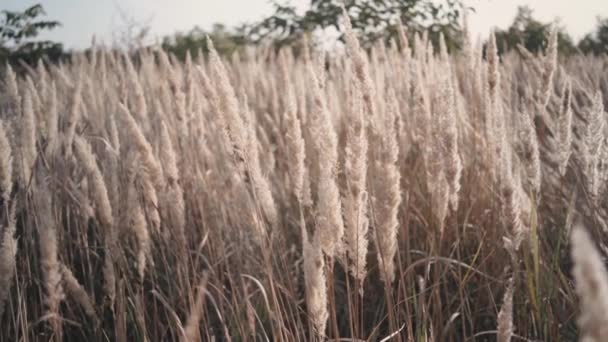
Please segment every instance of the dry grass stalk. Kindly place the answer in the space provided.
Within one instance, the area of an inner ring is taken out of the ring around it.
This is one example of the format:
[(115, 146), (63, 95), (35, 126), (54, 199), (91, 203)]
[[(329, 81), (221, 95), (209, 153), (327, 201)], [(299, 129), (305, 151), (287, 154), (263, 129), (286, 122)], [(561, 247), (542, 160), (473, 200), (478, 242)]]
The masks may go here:
[(201, 279), (198, 287), (195, 301), (190, 309), (190, 313), (186, 322), (184, 329), (184, 342), (189, 342), (200, 341), (200, 336), (199, 332), (200, 328), (199, 324), (203, 314), (206, 292), (207, 283), (208, 279), (208, 275), (206, 272)]
[(498, 315), (498, 331), (497, 342), (510, 342), (514, 332), (513, 319), (513, 298), (515, 286), (513, 278), (510, 278), (507, 285), (505, 293), (503, 298), (503, 302), (502, 306)]
[(77, 302), (82, 308), (87, 315), (91, 318), (95, 320), (97, 319), (97, 315), (92, 301), (85, 289), (78, 281), (71, 271), (66, 266), (62, 264), (61, 267), (61, 273), (64, 287), (67, 293), (72, 296), (73, 300)]
[(578, 320), (578, 325), (580, 329), (580, 341), (591, 342), (595, 342), (604, 341), (608, 333), (608, 274), (606, 271), (603, 260), (591, 239), (590, 235), (581, 225), (573, 229), (571, 237), (572, 247), (571, 252), (574, 263), (573, 273), (576, 287), (576, 291), (580, 299), (580, 312)]
[(60, 264), (58, 258), (58, 244), (56, 223), (52, 213), (52, 206), (51, 197), (47, 186), (44, 179), (37, 177), (36, 191), (34, 193), (34, 202), (36, 210), (38, 214), (36, 223), (39, 237), (40, 261), (44, 283), (45, 293), (44, 301), (47, 311), (46, 318), (50, 323), (52, 329), (56, 340), (61, 340), (62, 332), (62, 324), (59, 310), (59, 306), (64, 297), (63, 288), (61, 282), (61, 277)]
[(316, 335), (322, 338), (325, 334), (326, 325), (329, 315), (328, 310), (327, 287), (327, 282), (324, 269), (325, 265), (322, 248), (322, 244), (317, 234), (314, 234), (311, 242), (304, 226), (302, 227), (303, 263), (305, 282), (307, 310)]
[(399, 207), (401, 203), (401, 195), (400, 174), (397, 164), (399, 153), (399, 149), (395, 127), (395, 115), (397, 115), (397, 105), (393, 96), (393, 101), (389, 100), (389, 108), (379, 127), (373, 133), (373, 141), (377, 149), (375, 153), (376, 160), (371, 161), (373, 178), (373, 196), (372, 200), (374, 224), (376, 231), (376, 244), (381, 278), (387, 285), (392, 284), (395, 278), (395, 255), (398, 249), (397, 237), (399, 222), (398, 217)]
[(344, 237), (351, 275), (362, 283), (366, 274), (366, 260), (368, 248), (368, 229), (369, 225), (367, 199), (367, 165), (368, 141), (362, 102), (358, 91), (353, 91), (352, 95), (354, 103), (354, 115), (350, 118), (347, 133), (345, 152), (345, 165), (344, 169), (347, 186), (346, 193), (343, 200), (345, 216), (345, 230)]
[(0, 193), (4, 203), (8, 203), (11, 193), (13, 185), (13, 163), (12, 152), (4, 122), (0, 120)]
[(572, 127), (573, 113), (571, 104), (572, 96), (572, 87), (571, 82), (569, 79), (563, 86), (560, 111), (560, 116), (557, 122), (557, 143), (559, 171), (562, 176), (565, 175), (572, 148)]
[(15, 259), (17, 251), (17, 241), (15, 237), (15, 212), (14, 210), (15, 206), (12, 206), (8, 214), (7, 223), (4, 227), (2, 234), (2, 238), (0, 242), (0, 318), (2, 317), (5, 307), (5, 302), (7, 301), (15, 273), (16, 260)]

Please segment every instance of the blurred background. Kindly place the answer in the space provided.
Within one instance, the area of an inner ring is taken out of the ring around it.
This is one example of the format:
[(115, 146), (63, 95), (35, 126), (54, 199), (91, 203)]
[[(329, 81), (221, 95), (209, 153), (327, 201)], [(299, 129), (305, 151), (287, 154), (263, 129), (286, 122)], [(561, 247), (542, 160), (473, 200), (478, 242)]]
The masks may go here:
[[(328, 49), (341, 45), (339, 0), (212, 0), (126, 0), (122, 1), (66, 0), (31, 1), (27, 0), (3, 0), (0, 6), (0, 63), (32, 63), (44, 55), (51, 61), (69, 58), (71, 53), (88, 49), (94, 44), (130, 50), (153, 46), (169, 50), (179, 58), (184, 58), (188, 50), (193, 56), (205, 51), (205, 35), (210, 35), (222, 54), (229, 54), (248, 45), (266, 45), (278, 48), (285, 45), (296, 45), (305, 36), (316, 45)], [(431, 39), (437, 42), (440, 31), (445, 36), (450, 49), (460, 49), (463, 33), (469, 32), (473, 39), (486, 37), (491, 29), (496, 30), (501, 53), (520, 44), (534, 52), (540, 50), (549, 27), (556, 23), (560, 29), (560, 49), (563, 54), (585, 53), (599, 54), (608, 52), (608, 0), (391, 0), (345, 0), (354, 25), (365, 44), (372, 44), (379, 39), (390, 40), (396, 32), (395, 26), (399, 20), (407, 27), (409, 34), (429, 30)], [(463, 25), (466, 13), (468, 26)]]

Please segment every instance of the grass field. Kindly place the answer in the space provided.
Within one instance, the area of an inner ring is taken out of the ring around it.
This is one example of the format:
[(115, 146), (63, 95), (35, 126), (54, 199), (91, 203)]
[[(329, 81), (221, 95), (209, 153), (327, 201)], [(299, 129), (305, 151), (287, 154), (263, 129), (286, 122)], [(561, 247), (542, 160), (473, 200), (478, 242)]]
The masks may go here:
[(40, 64), (18, 76), (7, 67), (0, 90), (0, 341), (308, 341), (312, 340), (493, 341), (602, 341), (608, 334), (608, 280), (603, 263), (608, 225), (608, 140), (604, 99), (608, 97), (608, 57), (558, 57), (556, 31), (547, 38), (546, 52), (536, 56), (524, 50), (498, 56), (493, 34), (482, 44), (466, 40), (463, 50), (449, 54), (443, 43), (434, 49), (424, 34), (363, 50), (351, 30), (347, 30), (345, 50), (323, 53), (310, 48), (276, 51), (260, 48), (224, 60), (213, 51), (182, 63), (160, 50), (145, 49), (130, 54), (98, 47), (62, 65)]

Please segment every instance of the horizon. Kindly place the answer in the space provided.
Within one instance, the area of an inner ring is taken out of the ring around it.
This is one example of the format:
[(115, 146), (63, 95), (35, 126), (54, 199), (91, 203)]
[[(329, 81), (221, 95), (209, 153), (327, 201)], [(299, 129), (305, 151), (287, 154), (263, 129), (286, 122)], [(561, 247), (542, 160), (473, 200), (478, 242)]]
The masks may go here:
[[(49, 32), (42, 32), (39, 38), (57, 41), (63, 44), (66, 49), (82, 49), (91, 46), (92, 39), (111, 45), (118, 40), (118, 33), (126, 29), (129, 23), (136, 23), (150, 28), (147, 43), (158, 43), (165, 37), (180, 32), (186, 32), (196, 27), (208, 30), (216, 23), (223, 24), (229, 28), (259, 20), (272, 13), (271, 3), (267, 0), (250, 0), (245, 2), (236, 0), (215, 1), (175, 0), (171, 2), (164, 0), (125, 0), (119, 4), (116, 0), (100, 3), (90, 0), (82, 0), (77, 3), (67, 0), (51, 0), (43, 1), (25, 0), (8, 0), (0, 10), (21, 10), (40, 2), (47, 13), (46, 19), (59, 21), (61, 26)], [(541, 0), (465, 0), (465, 5), (473, 7), (475, 11), (469, 14), (469, 25), (474, 38), (486, 36), (493, 28), (505, 29), (511, 24), (519, 6), (529, 6), (533, 11), (535, 18), (542, 22), (551, 22), (557, 20), (575, 42), (594, 30), (598, 17), (608, 17), (608, 3), (600, 0), (584, 0), (585, 6), (580, 6), (581, 2)], [(301, 11), (306, 8), (309, 0), (296, 0), (291, 2)]]

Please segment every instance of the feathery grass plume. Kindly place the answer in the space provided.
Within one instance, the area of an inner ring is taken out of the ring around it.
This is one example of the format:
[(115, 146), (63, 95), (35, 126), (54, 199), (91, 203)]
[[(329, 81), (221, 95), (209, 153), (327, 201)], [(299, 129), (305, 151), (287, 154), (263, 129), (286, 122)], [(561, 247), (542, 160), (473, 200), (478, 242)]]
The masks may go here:
[(358, 40), (353, 30), (349, 15), (343, 3), (339, 6), (341, 6), (344, 18), (343, 22), (345, 27), (345, 42), (354, 68), (355, 74), (360, 84), (361, 91), (368, 114), (371, 118), (375, 118), (377, 112), (375, 100), (375, 90), (369, 71), (369, 67), (365, 53), (361, 48)]
[(29, 75), (25, 77), (25, 87), (27, 88), (32, 100), (32, 106), (36, 123), (37, 124), (36, 128), (36, 132), (43, 131), (44, 129), (41, 124), (42, 122), (41, 113), (42, 101), (38, 92), (37, 88), (34, 84), (32, 79)]
[(462, 29), (463, 44), (462, 51), (464, 59), (466, 64), (467, 70), (469, 77), (473, 77), (475, 68), (475, 53), (472, 39), (469, 24), (469, 11), (465, 10), (463, 14)]
[(154, 155), (152, 147), (144, 135), (141, 129), (130, 113), (127, 107), (123, 103), (119, 103), (119, 110), (122, 114), (121, 116), (126, 127), (127, 132), (131, 138), (131, 141), (134, 145), (145, 167), (146, 171), (149, 175), (154, 186), (158, 189), (162, 189), (164, 184), (161, 168), (158, 161)]
[(174, 149), (168, 129), (165, 123), (161, 121), (160, 140), (159, 159), (162, 165), (164, 173), (165, 178), (170, 186), (176, 184), (179, 180), (179, 172), (177, 164), (177, 158), (176, 153)]
[(100, 170), (97, 164), (95, 155), (94, 155), (88, 142), (83, 138), (75, 135), (74, 140), (75, 154), (86, 173), (90, 184), (92, 188), (93, 200), (98, 214), (99, 220), (106, 230), (113, 230), (114, 220), (112, 210), (106, 186)]
[(92, 301), (85, 289), (79, 282), (73, 274), (65, 265), (61, 264), (61, 273), (64, 287), (67, 293), (81, 306), (84, 311), (89, 317), (93, 319), (97, 319), (96, 312)]
[(224, 65), (216, 51), (211, 40), (207, 36), (207, 45), (210, 51), (209, 56), (210, 64), (216, 87), (219, 96), (222, 122), (225, 130), (232, 144), (232, 152), (238, 163), (244, 163), (245, 169), (245, 174), (249, 174), (251, 178), (254, 193), (266, 218), (273, 224), (277, 223), (278, 217), (276, 206), (273, 198), (268, 181), (262, 174), (260, 168), (257, 147), (257, 140), (254, 126), (249, 127), (240, 114), (239, 105), (233, 88), (230, 82)]
[[(255, 196), (258, 203), (267, 218), (272, 225), (276, 224), (278, 220), (278, 214), (275, 202), (270, 188), (270, 184), (267, 177), (262, 174), (259, 153), (259, 148), (264, 140), (258, 140), (256, 132), (257, 123), (249, 109), (247, 96), (244, 95), (242, 109), (243, 113), (244, 125), (247, 130), (247, 139), (248, 143), (245, 151), (246, 161), (250, 178), (254, 191)], [(272, 165), (274, 163), (268, 163)]]
[(557, 148), (559, 171), (562, 176), (565, 175), (572, 149), (572, 121), (573, 115), (571, 102), (572, 98), (572, 87), (571, 82), (569, 79), (564, 85), (562, 92), (562, 97), (560, 103), (560, 116), (557, 121)]
[(190, 342), (199, 341), (200, 339), (199, 328), (200, 330), (200, 322), (203, 313), (206, 293), (206, 289), (208, 280), (208, 273), (204, 273), (197, 288), (198, 288), (195, 301), (190, 309), (190, 313), (186, 322), (184, 329), (184, 342)]
[(9, 117), (14, 117), (19, 115), (21, 106), (21, 98), (17, 81), (17, 76), (10, 65), (11, 64), (6, 64), (6, 76), (5, 81), (7, 97), (7, 108)]
[(571, 234), (571, 240), (572, 244), (571, 251), (574, 267), (572, 272), (574, 277), (576, 290), (580, 300), (580, 313), (577, 321), (580, 331), (580, 341), (591, 342), (597, 342), (604, 341), (608, 333), (608, 274), (605, 268), (603, 260), (586, 229), (579, 225), (574, 228)]
[(133, 92), (133, 96), (135, 104), (135, 108), (134, 113), (138, 120), (143, 123), (148, 121), (148, 117), (146, 99), (143, 88), (139, 80), (139, 76), (134, 67), (130, 56), (125, 51), (124, 57), (128, 81), (130, 83), (131, 87), (130, 87)]
[(104, 264), (103, 272), (104, 276), (104, 290), (106, 295), (110, 300), (112, 304), (115, 296), (114, 284), (115, 280), (115, 272), (112, 257), (115, 251), (116, 238), (116, 234), (114, 226), (114, 219), (106, 185), (93, 153), (89, 144), (85, 139), (79, 136), (75, 136), (74, 140), (75, 154), (86, 173), (92, 188), (93, 201), (97, 212), (97, 216), (104, 230), (104, 241), (105, 245)]
[(307, 310), (316, 334), (319, 338), (323, 338), (325, 335), (326, 326), (329, 315), (328, 311), (327, 286), (327, 282), (324, 270), (325, 265), (322, 248), (322, 244), (318, 235), (313, 233), (312, 242), (310, 241), (305, 227), (302, 227), (303, 268), (304, 272)]
[(605, 122), (604, 115), (604, 110), (601, 93), (597, 92), (593, 98), (591, 107), (588, 111), (586, 117), (586, 122), (583, 131), (581, 141), (581, 155), (587, 191), (593, 200), (597, 200), (599, 193), (601, 176), (599, 172), (600, 162), (600, 153), (605, 142), (604, 131)]
[(510, 342), (513, 335), (514, 330), (513, 323), (513, 298), (515, 286), (514, 285), (514, 279), (510, 278), (508, 282), (506, 290), (504, 294), (502, 306), (498, 315), (498, 324), (497, 331), (498, 329), (497, 342)]
[(509, 243), (507, 250), (511, 250), (514, 252), (518, 250), (524, 237), (527, 232), (527, 228), (522, 220), (522, 216), (520, 190), (521, 185), (518, 176), (513, 174), (512, 165), (512, 151), (510, 146), (507, 141), (506, 134), (502, 135), (500, 162), (501, 167), (500, 172), (500, 183), (502, 217), (504, 225), (511, 229), (506, 230), (507, 239)]
[(536, 196), (540, 195), (541, 179), (541, 165), (540, 154), (537, 135), (536, 131), (536, 127), (529, 113), (520, 113), (519, 118), (522, 120), (518, 120), (520, 128), (520, 139), (522, 150), (522, 160), (526, 171), (528, 184)]
[(56, 340), (60, 341), (62, 334), (61, 320), (59, 311), (60, 303), (64, 299), (64, 294), (61, 279), (60, 264), (58, 258), (58, 247), (56, 222), (52, 212), (52, 208), (51, 195), (47, 186), (42, 171), (38, 171), (36, 179), (35, 191), (32, 191), (37, 220), (36, 224), (39, 238), (40, 259), (45, 291), (44, 302), (46, 306), (47, 312), (46, 316), (52, 328)]
[(439, 86), (438, 117), (438, 125), (440, 130), (438, 143), (441, 144), (440, 148), (446, 180), (449, 185), (449, 199), (452, 210), (456, 211), (458, 205), (460, 186), (460, 181), (462, 170), (462, 164), (458, 149), (458, 131), (456, 113), (456, 105), (454, 101), (454, 88), (449, 77), (445, 77)]
[(18, 178), (22, 187), (25, 188), (29, 182), (33, 166), (37, 155), (36, 148), (36, 128), (35, 119), (32, 101), (29, 91), (25, 89), (23, 100), (23, 112), (19, 124), (19, 141), (18, 150), (20, 153), (18, 160)]
[(306, 170), (305, 159), (305, 142), (302, 135), (301, 123), (298, 117), (296, 99), (293, 86), (290, 80), (288, 67), (285, 54), (281, 54), (280, 62), (282, 81), (282, 86), (284, 87), (286, 100), (285, 99), (286, 123), (287, 127), (286, 140), (287, 144), (290, 169), (293, 187), (293, 192), (299, 204), (303, 204), (304, 179)]
[(151, 255), (151, 240), (143, 210), (138, 197), (134, 184), (130, 182), (127, 196), (128, 198), (128, 215), (129, 225), (136, 238), (138, 246), (137, 257), (137, 268), (140, 279), (140, 281), (143, 281), (145, 274), (145, 270), (148, 262), (152, 261), (148, 259)]
[(376, 159), (371, 163), (373, 170), (373, 196), (372, 201), (376, 233), (376, 242), (381, 279), (388, 285), (393, 283), (395, 276), (395, 264), (394, 259), (397, 252), (398, 213), (401, 200), (400, 173), (397, 165), (399, 154), (399, 149), (395, 127), (395, 116), (399, 115), (397, 101), (391, 90), (389, 97), (388, 109), (380, 124), (373, 133), (374, 145), (376, 149), (375, 155)]
[(337, 137), (331, 121), (331, 115), (327, 108), (325, 95), (319, 84), (319, 79), (310, 61), (307, 66), (310, 79), (311, 92), (313, 99), (313, 108), (309, 120), (309, 127), (315, 151), (317, 155), (318, 170), (316, 211), (317, 211), (315, 236), (318, 236), (323, 251), (330, 256), (334, 256), (334, 252), (341, 250), (341, 243), (344, 233), (344, 224), (342, 214), (342, 207), (339, 190), (336, 181), (336, 171), (338, 164)]
[(412, 86), (413, 107), (412, 112), (414, 116), (414, 123), (412, 129), (412, 137), (415, 143), (419, 145), (420, 149), (423, 150), (423, 158), (428, 156), (429, 141), (431, 132), (431, 114), (428, 94), (422, 70), (422, 64), (418, 61), (414, 61), (413, 71)]
[(248, 142), (248, 132), (240, 113), (238, 101), (229, 79), (224, 65), (216, 51), (211, 40), (207, 36), (207, 42), (209, 49), (209, 61), (215, 84), (215, 88), (217, 92), (222, 121), (225, 130), (233, 146), (232, 152), (233, 152), (237, 161), (246, 163), (245, 148)]
[(163, 206), (170, 221), (178, 243), (182, 251), (185, 252), (187, 246), (187, 242), (185, 232), (185, 207), (182, 188), (179, 182), (179, 172), (177, 164), (176, 156), (168, 129), (165, 123), (161, 121), (160, 149), (159, 158), (164, 169), (165, 177), (167, 188), (163, 198)]
[(83, 80), (84, 76), (80, 75), (73, 93), (68, 114), (66, 118), (66, 126), (64, 134), (64, 147), (66, 156), (71, 156), (72, 150), (72, 144), (73, 140), (76, 130), (77, 125), (81, 119), (82, 92), (83, 84)]
[(499, 62), (498, 51), (496, 43), (495, 33), (491, 32), (487, 46), (487, 80), (486, 87), (487, 91), (486, 108), (486, 139), (490, 148), (490, 153), (498, 152), (497, 155), (500, 155), (499, 149), (501, 144), (500, 136), (503, 134), (501, 125), (502, 121), (502, 108), (498, 108), (501, 102), (500, 95), (500, 81)]
[(556, 24), (553, 24), (550, 31), (550, 35), (548, 39), (548, 45), (546, 54), (542, 60), (543, 68), (541, 79), (541, 90), (540, 99), (543, 109), (546, 108), (551, 98), (553, 86), (553, 76), (557, 68), (558, 58), (558, 28)]
[(53, 81), (50, 86), (50, 90), (48, 95), (48, 99), (46, 102), (48, 106), (45, 117), (46, 129), (46, 134), (47, 144), (45, 150), (45, 155), (48, 157), (55, 154), (56, 149), (58, 144), (58, 107), (57, 90), (56, 83)]
[(348, 121), (345, 155), (345, 165), (344, 169), (347, 186), (346, 193), (343, 199), (343, 203), (345, 215), (345, 231), (344, 236), (351, 275), (362, 283), (366, 274), (366, 259), (368, 248), (368, 232), (369, 222), (367, 212), (367, 194), (366, 187), (368, 142), (362, 101), (358, 86), (353, 86), (354, 90), (350, 95), (354, 103), (352, 106), (354, 114)]
[(12, 155), (11, 146), (5, 128), (4, 122), (0, 119), (0, 194), (5, 204), (9, 201), (13, 185), (13, 159)]
[(5, 303), (8, 298), (9, 293), (15, 273), (16, 261), (15, 259), (17, 251), (17, 240), (14, 235), (16, 227), (15, 212), (16, 205), (12, 205), (8, 212), (7, 224), (4, 227), (2, 234), (2, 238), (0, 241), (0, 317), (2, 317), (4, 311)]

